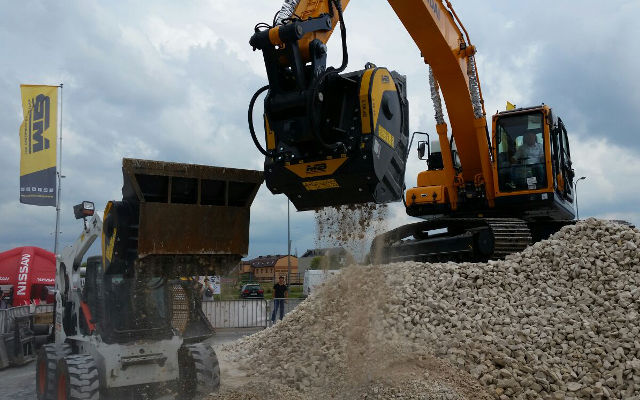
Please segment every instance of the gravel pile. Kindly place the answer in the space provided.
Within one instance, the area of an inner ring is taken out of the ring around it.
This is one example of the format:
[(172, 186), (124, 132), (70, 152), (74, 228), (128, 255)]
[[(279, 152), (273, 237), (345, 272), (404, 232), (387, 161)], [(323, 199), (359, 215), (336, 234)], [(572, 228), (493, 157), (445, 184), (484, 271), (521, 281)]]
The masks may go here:
[(431, 399), (640, 398), (640, 231), (619, 224), (591, 219), (563, 229), (550, 238), (504, 260), (486, 263), (444, 263), (438, 264), (400, 263), (391, 265), (347, 268), (274, 327), (230, 345), (226, 350), (250, 375), (287, 386), (310, 398), (371, 399)]

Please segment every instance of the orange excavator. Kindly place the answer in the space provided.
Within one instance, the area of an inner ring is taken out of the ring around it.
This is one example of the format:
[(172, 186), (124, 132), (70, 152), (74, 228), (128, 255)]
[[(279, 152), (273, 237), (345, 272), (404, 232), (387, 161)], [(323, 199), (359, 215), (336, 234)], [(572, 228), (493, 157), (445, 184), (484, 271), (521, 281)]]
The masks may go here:
[[(387, 0), (417, 46), (428, 67), (438, 140), (431, 142), (427, 133), (414, 132), (410, 141), (406, 77), (397, 72), (369, 63), (360, 71), (345, 72), (348, 61), (346, 29), (343, 14), (349, 0), (287, 0), (271, 22), (257, 24), (250, 43), (254, 50), (262, 50), (269, 83), (254, 94), (249, 107), (249, 128), (255, 144), (265, 157), (264, 170), (267, 187), (275, 194), (284, 193), (300, 211), (324, 207), (372, 202), (381, 203), (403, 200), (408, 214), (423, 220), (388, 232), (374, 238), (371, 254), (377, 262), (413, 260), (478, 260), (503, 257), (546, 237), (574, 221), (573, 172), (566, 127), (548, 105), (512, 109), (495, 114), (489, 131), (475, 58), (476, 50), (449, 0)], [(418, 157), (426, 162), (426, 169), (418, 174), (416, 187), (406, 189), (404, 179), (407, 157), (416, 135), (425, 135), (417, 143)], [(339, 67), (327, 67), (327, 41), (339, 22), (343, 60)], [(258, 140), (253, 123), (253, 107), (262, 92), (267, 92), (264, 102), (265, 147)], [(445, 100), (449, 125), (445, 121), (440, 91)]]

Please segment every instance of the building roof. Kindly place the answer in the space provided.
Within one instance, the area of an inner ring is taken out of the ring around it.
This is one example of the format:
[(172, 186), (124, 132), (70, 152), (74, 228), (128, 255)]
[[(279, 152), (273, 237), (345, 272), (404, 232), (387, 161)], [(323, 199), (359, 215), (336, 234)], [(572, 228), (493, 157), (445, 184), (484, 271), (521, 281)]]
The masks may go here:
[[(249, 260), (243, 261), (243, 263), (248, 263), (254, 268), (271, 267), (275, 266), (278, 260), (287, 257), (287, 255), (268, 255), (266, 256), (260, 256), (256, 258)], [(291, 259), (296, 258), (295, 256), (291, 255)]]
[(339, 255), (337, 256), (346, 255), (350, 255), (347, 250), (342, 247), (333, 247), (329, 248), (325, 248), (309, 249), (301, 256), (303, 257), (309, 257), (326, 256)]

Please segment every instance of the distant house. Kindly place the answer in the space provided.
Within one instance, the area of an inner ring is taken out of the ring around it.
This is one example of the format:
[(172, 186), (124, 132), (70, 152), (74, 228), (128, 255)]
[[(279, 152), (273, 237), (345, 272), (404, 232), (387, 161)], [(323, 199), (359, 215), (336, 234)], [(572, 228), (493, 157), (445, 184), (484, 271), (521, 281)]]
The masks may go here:
[(302, 255), (298, 261), (298, 268), (301, 275), (303, 275), (306, 270), (310, 269), (314, 258), (320, 258), (320, 266), (329, 269), (338, 269), (355, 263), (355, 260), (351, 253), (342, 247), (334, 247), (332, 248), (325, 248), (309, 249)]
[(253, 280), (262, 282), (271, 281), (276, 281), (279, 276), (285, 276), (285, 281), (289, 270), (289, 262), (291, 266), (291, 273), (292, 277), (297, 277), (298, 271), (298, 258), (294, 256), (280, 255), (269, 255), (265, 256), (261, 256), (250, 260), (243, 261), (243, 272), (245, 269), (250, 272), (251, 276), (249, 280)]
[(251, 264), (247, 261), (242, 260), (239, 265), (237, 272), (239, 281), (243, 282), (250, 281), (252, 280), (252, 276), (253, 272), (251, 266)]

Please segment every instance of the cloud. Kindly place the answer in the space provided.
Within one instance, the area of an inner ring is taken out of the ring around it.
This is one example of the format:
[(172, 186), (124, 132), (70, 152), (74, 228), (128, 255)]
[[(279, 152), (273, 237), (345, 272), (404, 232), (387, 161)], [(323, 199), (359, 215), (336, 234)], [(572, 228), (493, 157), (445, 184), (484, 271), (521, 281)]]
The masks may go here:
[[(28, 0), (0, 5), (0, 46), (4, 55), (0, 68), (0, 141), (0, 250), (28, 244), (53, 249), (55, 210), (18, 204), (18, 150), (17, 131), (21, 116), (18, 84), (25, 83), (64, 84), (63, 147), (63, 217), (61, 245), (72, 243), (81, 227), (72, 217), (71, 206), (83, 200), (94, 200), (100, 209), (108, 200), (121, 198), (121, 157), (147, 158), (261, 170), (263, 161), (248, 135), (246, 116), (248, 101), (255, 90), (266, 83), (262, 56), (247, 45), (256, 22), (270, 21), (280, 2), (243, 2), (228, 0), (180, 2), (158, 1), (152, 5), (123, 1), (104, 3), (93, 0), (62, 3)], [(582, 2), (580, 6), (547, 0), (530, 4), (503, 0), (489, 3), (457, 0), (454, 5), (479, 50), (478, 63), (488, 112), (503, 108), (507, 99), (520, 105), (551, 104), (568, 126), (577, 175), (590, 177), (578, 185), (581, 215), (609, 216), (640, 222), (634, 206), (640, 193), (634, 174), (640, 159), (640, 149), (635, 122), (640, 104), (640, 82), (636, 79), (639, 27), (633, 19), (640, 9), (636, 1), (621, 1), (603, 15), (594, 0)], [(428, 92), (427, 69), (415, 45), (387, 2), (352, 1), (345, 15), (348, 32), (350, 70), (361, 69), (368, 61), (400, 71), (408, 77), (411, 129), (435, 133), (432, 107)], [(253, 204), (250, 255), (286, 252), (286, 198), (272, 195), (263, 186)], [(292, 245), (301, 252), (316, 245), (312, 213), (298, 213), (291, 207)], [(412, 221), (399, 203), (390, 206), (389, 228)], [(407, 165), (406, 184), (411, 187), (423, 165), (413, 152)], [(340, 64), (339, 37), (336, 33), (329, 43), (331, 65)], [(254, 113), (260, 121), (260, 103)]]

